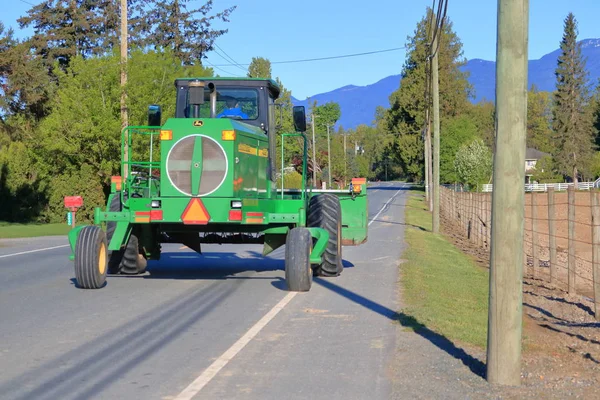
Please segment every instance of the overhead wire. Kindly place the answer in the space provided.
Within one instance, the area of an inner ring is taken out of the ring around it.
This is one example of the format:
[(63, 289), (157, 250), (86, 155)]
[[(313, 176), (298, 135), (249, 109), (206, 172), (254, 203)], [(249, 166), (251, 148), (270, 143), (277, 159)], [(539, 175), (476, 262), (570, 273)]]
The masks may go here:
[[(366, 52), (349, 54), (333, 56), (316, 58), (304, 59), (293, 60), (279, 61), (271, 61), (271, 64), (284, 64), (293, 63), (308, 62), (325, 60), (336, 59), (351, 57), (366, 55), (395, 51), (404, 49), (407, 47), (403, 46), (394, 48), (379, 50)], [(224, 67), (231, 66), (235, 64), (218, 64), (214, 66)], [(251, 64), (236, 64), (239, 65), (247, 66)]]
[[(230, 61), (235, 64), (233, 65), (245, 72), (247, 72), (248, 71), (244, 68), (226, 52), (218, 45), (215, 43), (214, 42), (214, 46), (218, 48), (227, 58), (226, 58), (222, 56), (226, 61)], [(216, 50), (214, 51), (218, 54), (219, 54)]]

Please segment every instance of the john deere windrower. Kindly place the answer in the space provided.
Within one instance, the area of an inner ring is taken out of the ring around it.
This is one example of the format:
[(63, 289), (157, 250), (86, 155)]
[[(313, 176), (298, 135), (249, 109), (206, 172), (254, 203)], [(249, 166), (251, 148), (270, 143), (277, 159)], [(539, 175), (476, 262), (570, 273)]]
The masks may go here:
[[(281, 94), (278, 85), (272, 79), (226, 78), (187, 78), (176, 80), (175, 116), (161, 125), (161, 107), (154, 105), (149, 106), (148, 126), (129, 126), (122, 131), (121, 175), (112, 177), (110, 194), (105, 207), (95, 209), (94, 225), (75, 226), (68, 234), (77, 285), (83, 288), (102, 288), (105, 284), (107, 274), (140, 274), (146, 271), (147, 260), (160, 260), (161, 243), (180, 243), (199, 253), (203, 243), (258, 243), (264, 245), (263, 256), (285, 244), (285, 278), (290, 291), (309, 291), (313, 276), (338, 276), (342, 271), (342, 245), (358, 245), (367, 241), (367, 200), (365, 179), (355, 179), (345, 190), (314, 190), (307, 183), (308, 171), (305, 107), (293, 107), (294, 133), (278, 133), (275, 99)], [(287, 139), (300, 142), (302, 181), (301, 189), (289, 189), (277, 184), (278, 176), (283, 177), (283, 144)], [(276, 169), (277, 135), (281, 140), (281, 171)]]

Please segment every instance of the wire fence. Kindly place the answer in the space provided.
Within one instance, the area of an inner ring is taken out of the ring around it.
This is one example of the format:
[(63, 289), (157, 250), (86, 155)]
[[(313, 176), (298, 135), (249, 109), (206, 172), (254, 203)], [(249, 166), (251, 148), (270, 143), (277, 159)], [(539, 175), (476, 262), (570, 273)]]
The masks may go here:
[[(600, 192), (593, 191), (577, 192), (571, 185), (566, 192), (557, 192), (551, 188), (545, 193), (525, 193), (524, 225), (524, 275), (548, 282), (572, 294), (578, 294), (593, 299), (596, 307), (596, 318), (600, 320)], [(440, 187), (440, 211), (442, 223), (449, 224), (454, 230), (458, 229), (463, 236), (475, 245), (490, 252), (492, 193), (458, 192), (445, 187)]]

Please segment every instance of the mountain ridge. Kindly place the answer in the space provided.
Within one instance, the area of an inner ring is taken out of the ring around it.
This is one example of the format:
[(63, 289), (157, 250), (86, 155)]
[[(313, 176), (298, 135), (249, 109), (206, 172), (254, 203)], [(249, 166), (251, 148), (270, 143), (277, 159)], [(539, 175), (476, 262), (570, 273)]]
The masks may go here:
[[(304, 105), (308, 109), (308, 103), (316, 100), (319, 106), (330, 101), (339, 102), (342, 113), (341, 117), (336, 125), (336, 129), (341, 126), (345, 129), (355, 128), (361, 124), (371, 125), (375, 118), (375, 113), (377, 106), (389, 107), (389, 96), (400, 86), (400, 73), (382, 78), (371, 84), (360, 86), (351, 84), (323, 93), (319, 93), (302, 100), (292, 97), (293, 105)], [(495, 101), (495, 70), (496, 62), (477, 58), (468, 60), (461, 70), (469, 72), (469, 81), (474, 89), (475, 97), (470, 100), (474, 103), (484, 100)], [(544, 55), (538, 59), (528, 60), (528, 88), (534, 85), (541, 91), (555, 91), (555, 77), (554, 73), (560, 53), (560, 48)], [(600, 81), (600, 38), (590, 38), (578, 41), (581, 45), (583, 55), (586, 60), (586, 68), (588, 72), (588, 83), (593, 87)]]

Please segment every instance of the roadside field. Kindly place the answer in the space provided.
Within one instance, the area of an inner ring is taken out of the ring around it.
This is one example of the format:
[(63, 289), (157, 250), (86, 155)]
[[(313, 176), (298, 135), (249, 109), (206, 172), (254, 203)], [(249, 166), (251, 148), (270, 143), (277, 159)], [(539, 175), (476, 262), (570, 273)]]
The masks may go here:
[(0, 222), (0, 239), (19, 238), (29, 237), (48, 236), (66, 235), (70, 229), (70, 226), (65, 223), (49, 224), (16, 224)]

